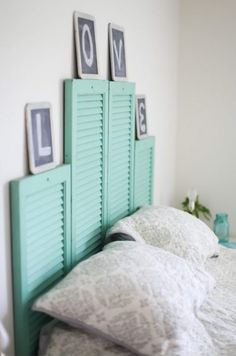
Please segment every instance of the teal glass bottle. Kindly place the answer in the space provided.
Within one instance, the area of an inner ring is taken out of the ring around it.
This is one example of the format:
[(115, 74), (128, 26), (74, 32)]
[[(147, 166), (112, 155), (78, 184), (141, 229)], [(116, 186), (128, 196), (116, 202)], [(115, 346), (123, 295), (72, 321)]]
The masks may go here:
[(214, 222), (214, 232), (217, 236), (219, 238), (219, 242), (228, 242), (229, 240), (229, 229), (228, 214), (224, 213), (217, 213)]

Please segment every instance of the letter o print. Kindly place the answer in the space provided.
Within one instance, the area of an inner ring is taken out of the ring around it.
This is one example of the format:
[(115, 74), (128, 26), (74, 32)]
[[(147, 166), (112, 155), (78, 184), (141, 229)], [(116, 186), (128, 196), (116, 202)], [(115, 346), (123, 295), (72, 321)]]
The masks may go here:
[[(87, 24), (84, 24), (82, 32), (82, 48), (83, 54), (86, 64), (90, 67), (92, 66), (94, 59), (94, 48), (93, 44), (92, 37), (89, 27)], [(85, 46), (85, 37), (86, 33), (87, 33), (89, 41), (90, 51), (89, 55), (87, 54)]]

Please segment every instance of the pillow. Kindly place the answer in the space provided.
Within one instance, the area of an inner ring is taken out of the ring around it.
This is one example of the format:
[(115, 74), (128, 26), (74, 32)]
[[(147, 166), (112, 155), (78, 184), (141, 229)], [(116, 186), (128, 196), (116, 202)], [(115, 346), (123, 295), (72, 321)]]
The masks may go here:
[(125, 233), (119, 232), (115, 233), (109, 234), (105, 240), (104, 245), (105, 245), (112, 242), (119, 241), (137, 241), (134, 238), (129, 235)]
[(200, 269), (196, 268), (177, 256), (146, 244), (119, 241), (107, 245), (103, 251), (76, 266), (61, 282), (35, 302), (33, 309), (46, 313), (73, 326), (78, 327), (116, 343), (139, 355), (182, 355), (199, 354), (199, 337), (204, 341), (204, 345), (208, 344), (208, 336), (202, 324), (196, 317), (196, 312), (206, 297), (207, 293), (213, 286), (212, 277)]
[(132, 223), (132, 221), (128, 221), (130, 222), (127, 224), (122, 223), (128, 218), (125, 218), (120, 220), (107, 231), (105, 240), (105, 244), (109, 242), (107, 241), (110, 241), (110, 236), (114, 234), (119, 233), (125, 234), (130, 236), (134, 239), (133, 240), (137, 241), (141, 243), (145, 243), (144, 239), (141, 237), (136, 228), (135, 224)]
[(40, 336), (39, 349), (38, 356), (99, 356), (135, 356), (135, 354), (130, 352), (122, 347), (100, 337), (95, 336), (85, 332), (77, 328), (74, 328), (65, 323), (59, 322), (55, 320), (46, 325), (41, 329)]
[[(121, 220), (110, 229), (110, 234), (114, 231), (118, 232), (119, 228), (125, 234), (127, 230), (135, 240), (138, 235), (138, 240), (143, 239), (147, 243), (164, 249), (186, 259), (191, 262), (197, 264), (203, 264), (206, 262), (207, 258), (218, 254), (218, 239), (211, 229), (199, 219), (188, 213), (171, 207), (160, 207), (144, 207), (142, 208), (132, 215)], [(133, 230), (135, 233), (131, 234)]]

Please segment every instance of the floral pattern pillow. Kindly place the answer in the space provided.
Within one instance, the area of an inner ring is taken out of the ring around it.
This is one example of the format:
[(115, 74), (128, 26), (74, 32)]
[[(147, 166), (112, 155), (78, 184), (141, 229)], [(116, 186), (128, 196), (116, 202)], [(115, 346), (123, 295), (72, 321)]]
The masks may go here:
[(121, 220), (110, 229), (109, 233), (121, 231), (125, 233), (128, 232), (132, 237), (138, 241), (142, 239), (147, 243), (164, 249), (186, 259), (191, 262), (197, 264), (204, 264), (208, 258), (218, 253), (218, 239), (211, 229), (203, 222), (190, 214), (174, 208), (161, 206), (157, 207), (144, 207), (142, 208), (132, 215)]
[(214, 282), (210, 275), (175, 255), (161, 249), (145, 244), (121, 241), (108, 244), (104, 251), (77, 265), (62, 281), (35, 302), (33, 309), (46, 313), (75, 327), (83, 328), (84, 330), (111, 341), (126, 348), (137, 355), (169, 355), (173, 356), (199, 354), (199, 338), (204, 341), (205, 348), (211, 342), (206, 331), (197, 317), (197, 311), (214, 285)]

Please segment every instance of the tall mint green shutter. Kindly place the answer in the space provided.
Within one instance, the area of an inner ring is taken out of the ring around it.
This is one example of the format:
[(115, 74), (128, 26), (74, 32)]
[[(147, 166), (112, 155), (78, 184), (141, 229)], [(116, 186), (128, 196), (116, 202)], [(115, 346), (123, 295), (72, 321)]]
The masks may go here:
[(31, 311), (32, 304), (36, 297), (62, 278), (68, 272), (71, 267), (70, 224), (70, 169), (68, 165), (64, 165), (53, 170), (11, 182), (11, 214), (13, 265), (14, 322), (15, 326), (15, 344), (16, 356), (28, 356), (35, 353), (36, 349), (40, 330), (42, 326), (49, 319), (44, 314)]
[(152, 204), (153, 200), (153, 183), (154, 161), (154, 149), (155, 141), (154, 137), (149, 137), (142, 140), (135, 141), (135, 172), (134, 195), (134, 209), (137, 209), (143, 205), (147, 205)]
[(71, 163), (72, 201), (72, 254), (73, 264), (90, 255), (95, 253), (101, 248), (106, 222), (106, 199), (104, 198), (106, 194), (107, 182), (106, 178), (107, 174), (107, 161), (108, 113), (108, 82), (97, 80), (66, 80), (65, 87), (65, 163)]
[(135, 102), (135, 84), (126, 82), (110, 82), (109, 87), (109, 123), (108, 176), (108, 226), (110, 226), (123, 217), (129, 215), (133, 210), (133, 175), (134, 153), (134, 144)]

